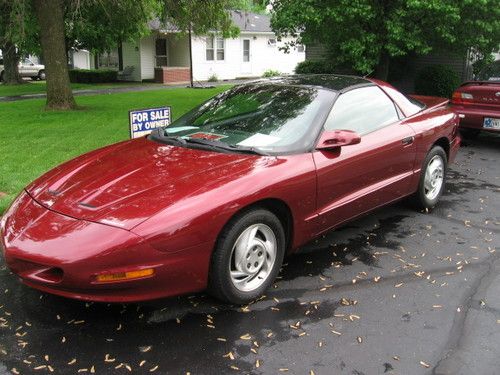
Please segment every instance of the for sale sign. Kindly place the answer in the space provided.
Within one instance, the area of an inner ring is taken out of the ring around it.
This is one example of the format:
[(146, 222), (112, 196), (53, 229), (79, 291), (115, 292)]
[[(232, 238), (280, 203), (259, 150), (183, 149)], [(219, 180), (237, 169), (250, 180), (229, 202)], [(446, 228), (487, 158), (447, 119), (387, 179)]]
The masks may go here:
[(171, 120), (171, 107), (161, 107), (159, 108), (145, 109), (129, 111), (130, 136), (132, 139), (142, 137), (151, 133), (155, 129), (169, 125)]

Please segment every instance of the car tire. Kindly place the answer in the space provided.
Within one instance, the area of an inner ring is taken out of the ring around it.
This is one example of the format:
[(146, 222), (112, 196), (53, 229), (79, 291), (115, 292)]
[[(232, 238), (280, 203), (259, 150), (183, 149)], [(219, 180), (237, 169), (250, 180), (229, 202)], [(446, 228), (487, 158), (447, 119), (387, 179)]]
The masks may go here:
[(479, 136), (480, 132), (480, 129), (460, 129), (460, 134), (466, 139), (475, 139)]
[(443, 148), (439, 146), (434, 146), (427, 155), (424, 161), (420, 176), (418, 189), (412, 198), (414, 205), (419, 209), (431, 209), (437, 204), (444, 190), (446, 178), (447, 164), (447, 156)]
[(215, 249), (212, 255), (209, 273), (208, 288), (209, 293), (220, 300), (234, 304), (246, 304), (260, 297), (273, 282), (278, 274), (281, 267), (285, 251), (286, 242), (285, 233), (283, 226), (278, 218), (268, 210), (260, 208), (255, 208), (243, 212), (235, 216), (224, 228), (218, 238)]
[(40, 70), (37, 77), (40, 80), (44, 80), (46, 79), (46, 75), (44, 70)]

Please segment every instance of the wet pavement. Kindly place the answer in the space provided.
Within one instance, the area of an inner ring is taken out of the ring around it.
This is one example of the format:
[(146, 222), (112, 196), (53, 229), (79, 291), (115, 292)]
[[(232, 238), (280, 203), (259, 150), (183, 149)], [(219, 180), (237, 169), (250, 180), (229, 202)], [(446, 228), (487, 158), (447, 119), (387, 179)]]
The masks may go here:
[(415, 212), (404, 201), (379, 210), (321, 238), (296, 255), (287, 258), (279, 279), (262, 300), (242, 308), (224, 305), (203, 294), (130, 305), (113, 305), (78, 302), (40, 293), (23, 286), (0, 262), (0, 373), (109, 374), (238, 374), (458, 374), (500, 374), (500, 166), (499, 162), (500, 137), (486, 135), (462, 147), (456, 162), (449, 172), (446, 196), (432, 212)]

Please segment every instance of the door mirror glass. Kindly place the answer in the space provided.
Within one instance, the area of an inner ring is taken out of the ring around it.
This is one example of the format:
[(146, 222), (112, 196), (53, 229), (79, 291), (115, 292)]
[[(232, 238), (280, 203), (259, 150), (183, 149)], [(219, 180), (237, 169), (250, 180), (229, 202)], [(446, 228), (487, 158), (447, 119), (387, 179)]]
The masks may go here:
[(348, 130), (335, 130), (333, 131), (325, 130), (321, 136), (319, 141), (316, 147), (317, 150), (323, 150), (325, 151), (338, 149), (340, 147), (357, 144), (361, 143), (361, 138), (356, 132)]

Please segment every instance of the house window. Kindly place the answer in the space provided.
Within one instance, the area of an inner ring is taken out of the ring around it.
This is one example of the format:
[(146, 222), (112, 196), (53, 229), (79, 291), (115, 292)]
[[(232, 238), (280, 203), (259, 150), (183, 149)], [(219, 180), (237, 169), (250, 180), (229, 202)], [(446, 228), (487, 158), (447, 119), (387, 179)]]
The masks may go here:
[(206, 38), (206, 61), (221, 60), (225, 60), (225, 40), (221, 37), (210, 36)]
[(298, 44), (297, 47), (297, 51), (299, 52), (303, 52), (301, 53), (305, 52), (305, 46), (302, 44)]
[(277, 43), (275, 38), (269, 38), (268, 41), (268, 46), (272, 47), (276, 47), (276, 45)]
[(243, 62), (249, 62), (250, 60), (250, 40), (248, 39), (244, 39), (243, 42)]
[(168, 65), (167, 52), (167, 40), (165, 39), (156, 39), (155, 45), (156, 61), (156, 66), (159, 67), (167, 66)]
[(216, 38), (217, 50), (217, 60), (224, 60), (225, 56), (224, 43), (224, 39), (222, 38)]

